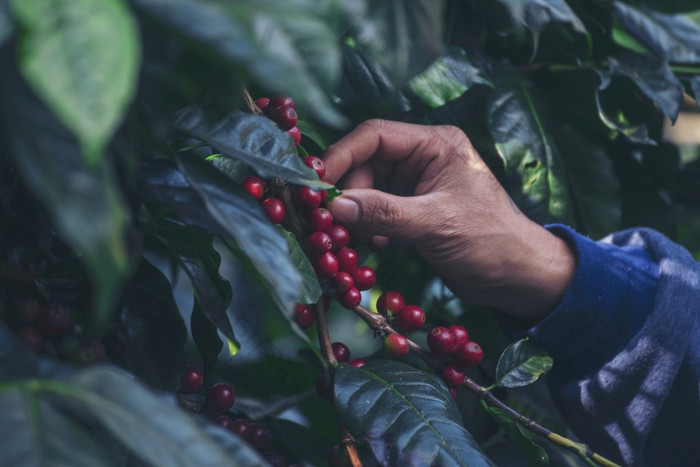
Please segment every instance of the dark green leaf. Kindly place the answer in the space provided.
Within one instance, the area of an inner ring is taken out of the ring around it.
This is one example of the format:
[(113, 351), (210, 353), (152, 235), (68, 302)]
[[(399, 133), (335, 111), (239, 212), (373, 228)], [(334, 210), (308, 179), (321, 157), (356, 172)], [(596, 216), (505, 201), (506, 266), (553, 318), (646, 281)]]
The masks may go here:
[(328, 454), (335, 441), (323, 435), (316, 430), (312, 430), (306, 427), (285, 419), (276, 419), (268, 423), (271, 428), (275, 430), (275, 436), (279, 438), (279, 442), (287, 449), (298, 458), (306, 461), (313, 465), (318, 466), (325, 465), (328, 461)]
[(516, 24), (524, 24), (535, 33), (542, 31), (547, 25), (553, 21), (571, 25), (574, 30), (580, 33), (586, 33), (586, 29), (583, 23), (564, 0), (499, 0), (508, 10)]
[(166, 25), (174, 31), (192, 40), (222, 61), (246, 70), (260, 87), (292, 95), (300, 108), (308, 109), (324, 122), (337, 127), (344, 124), (344, 119), (331, 105), (328, 96), (340, 72), (340, 57), (337, 38), (339, 33), (330, 27), (337, 23), (332, 5), (327, 3), (320, 4), (311, 0), (241, 0), (234, 2), (223, 2), (184, 0), (175, 0), (154, 2), (150, 0), (132, 0), (136, 7), (147, 14), (152, 20)]
[(105, 146), (119, 124), (135, 90), (139, 63), (139, 40), (136, 26), (129, 10), (122, 1), (114, 0), (23, 0), (13, 2), (15, 16), (23, 31), (19, 45), (19, 62), (23, 75), (63, 123), (75, 134), (90, 165), (96, 164)]
[(700, 102), (700, 76), (694, 76), (686, 80), (688, 81), (688, 82), (694, 98), (696, 102)]
[[(616, 18), (627, 30), (633, 36), (662, 59), (673, 62), (694, 63), (700, 62), (700, 25), (683, 15), (664, 14), (644, 6), (632, 6), (616, 0), (613, 5)], [(696, 2), (696, 8), (700, 7)]]
[(315, 172), (303, 163), (299, 157), (293, 141), (286, 132), (281, 131), (271, 120), (263, 117), (238, 111), (233, 112), (215, 122), (208, 122), (202, 110), (194, 107), (183, 110), (178, 116), (174, 125), (176, 130), (208, 144), (223, 157), (228, 157), (245, 162), (250, 166), (263, 178), (279, 177), (291, 183), (317, 188), (330, 188), (328, 184), (320, 182)]
[(573, 219), (569, 190), (557, 147), (547, 125), (546, 118), (531, 91), (516, 71), (504, 66), (495, 70), (495, 90), (488, 96), (486, 125), (505, 168), (505, 176), (502, 182), (517, 205), (531, 218), (539, 223), (558, 222), (572, 223)]
[(218, 357), (223, 348), (223, 343), (217, 331), (217, 326), (210, 321), (201, 309), (199, 302), (195, 300), (193, 307), (190, 324), (193, 340), (199, 351), (202, 357), (204, 380), (208, 381), (218, 360)]
[(179, 371), (184, 367), (186, 359), (185, 348), (187, 329), (175, 302), (169, 281), (158, 269), (143, 258), (132, 280), (126, 288), (119, 320), (126, 338), (125, 346), (127, 351), (125, 357), (128, 368), (143, 380), (155, 387), (172, 390), (175, 386)]
[(31, 92), (18, 74), (8, 54), (2, 54), (0, 60), (3, 71), (0, 75), (0, 126), (14, 162), (26, 186), (46, 208), (62, 238), (81, 253), (93, 287), (94, 323), (99, 329), (105, 326), (115, 305), (115, 299), (130, 269), (124, 234), (130, 222), (128, 210), (120, 194), (116, 176), (108, 160), (100, 160), (91, 167), (87, 167), (74, 139)]
[(308, 258), (299, 244), (295, 236), (290, 232), (284, 232), (290, 251), (290, 256), (297, 269), (300, 273), (302, 278), (301, 294), (298, 300), (300, 303), (307, 304), (316, 303), (323, 292), (312, 266)]
[(14, 25), (11, 20), (10, 15), (10, 0), (0, 0), (0, 47), (2, 47), (6, 41), (10, 38), (14, 31)]
[(545, 467), (549, 465), (549, 457), (544, 449), (533, 441), (530, 436), (511, 416), (501, 409), (494, 407), (490, 407), (482, 402), (482, 404), (491, 416), (497, 421), (499, 425), (506, 433), (512, 442), (524, 456), (530, 467), (537, 466)]
[(508, 346), (504, 351), (499, 359), (496, 370), (496, 377), (497, 381), (496, 386), (505, 387), (517, 387), (529, 385), (537, 380), (539, 376), (549, 371), (553, 363), (551, 357), (547, 356), (545, 352), (533, 345), (526, 339), (522, 339)]
[(77, 287), (85, 281), (85, 276), (83, 266), (79, 259), (74, 257), (68, 257), (56, 260), (35, 271), (35, 281), (39, 287), (43, 288), (64, 289), (69, 289)]
[(470, 466), (493, 465), (480, 450), (472, 437), (463, 427), (459, 411), (447, 389), (436, 375), (423, 372), (403, 363), (384, 360), (373, 360), (359, 369), (343, 363), (336, 368), (334, 385), (336, 409), (343, 422), (353, 435), (369, 443), (378, 461), (383, 465), (397, 465), (404, 463), (431, 465), (459, 465)]

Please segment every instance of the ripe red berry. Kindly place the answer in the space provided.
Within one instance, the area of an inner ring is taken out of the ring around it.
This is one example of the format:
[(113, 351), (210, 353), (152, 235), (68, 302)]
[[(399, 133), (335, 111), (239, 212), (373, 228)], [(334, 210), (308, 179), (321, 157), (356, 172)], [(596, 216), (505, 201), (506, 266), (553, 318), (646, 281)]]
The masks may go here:
[(427, 344), (432, 353), (439, 357), (447, 357), (455, 350), (455, 344), (453, 335), (446, 327), (438, 326), (431, 330), (427, 337)]
[(296, 126), (298, 119), (297, 113), (293, 107), (289, 106), (281, 106), (272, 108), (267, 112), (267, 116), (276, 123), (281, 130), (286, 131)]
[(344, 344), (340, 342), (335, 342), (331, 344), (334, 355), (337, 361), (341, 363), (347, 363), (350, 359), (350, 349)]
[(287, 462), (286, 458), (282, 454), (272, 451), (267, 451), (263, 455), (271, 467), (287, 467)]
[(45, 346), (45, 342), (43, 337), (39, 329), (29, 326), (20, 329), (19, 334), (20, 338), (36, 353), (43, 353)]
[(306, 211), (310, 211), (315, 209), (319, 207), (322, 199), (321, 192), (312, 189), (308, 187), (301, 187), (296, 190), (295, 195), (295, 199), (296, 203), (302, 210)]
[(269, 428), (265, 425), (258, 423), (251, 423), (250, 428), (250, 432), (247, 439), (249, 443), (259, 450), (262, 451), (269, 449), (271, 438), (271, 432)]
[(325, 175), (326, 171), (326, 167), (324, 161), (318, 157), (309, 155), (303, 158), (302, 160), (304, 164), (313, 169), (318, 175), (319, 179), (323, 179)]
[(392, 333), (387, 336), (384, 341), (384, 348), (392, 354), (398, 356), (402, 356), (407, 354), (409, 350), (408, 342), (406, 338), (400, 334), (396, 334)]
[(317, 276), (321, 279), (329, 279), (338, 272), (338, 261), (334, 254), (330, 252), (327, 252), (314, 259), (313, 266)]
[(348, 309), (352, 309), (360, 304), (362, 296), (360, 291), (356, 287), (352, 287), (345, 292), (340, 294), (339, 298), (342, 306)]
[(333, 219), (332, 213), (328, 209), (322, 208), (317, 208), (312, 210), (306, 215), (306, 219), (308, 226), (311, 231), (325, 231), (331, 226)]
[(304, 330), (309, 328), (313, 325), (315, 318), (315, 314), (313, 308), (313, 306), (309, 305), (297, 304), (295, 310), (294, 317), (297, 324)]
[(282, 106), (289, 106), (296, 109), (296, 104), (293, 98), (287, 95), (274, 95), (269, 101), (270, 110)]
[(247, 439), (250, 434), (251, 430), (251, 425), (250, 421), (243, 419), (237, 419), (233, 421), (233, 422), (230, 428), (233, 432), (242, 438)]
[(31, 323), (36, 321), (39, 319), (40, 313), (41, 308), (39, 303), (34, 298), (28, 297), (30, 298), (25, 298), (19, 301), (16, 306), (16, 312), (18, 317), (21, 322), (26, 323)]
[(216, 423), (223, 428), (227, 429), (231, 429), (231, 428), (233, 424), (233, 420), (229, 417), (225, 415), (221, 415), (216, 418)]
[(471, 368), (479, 364), (483, 357), (483, 351), (477, 343), (473, 341), (468, 341), (456, 347), (452, 355), (455, 363), (458, 367), (465, 369)]
[(458, 387), (464, 384), (466, 380), (465, 374), (454, 366), (446, 366), (443, 370), (441, 375), (443, 380), (449, 387), (454, 388)]
[(455, 347), (464, 343), (465, 342), (469, 341), (469, 335), (466, 329), (462, 326), (456, 325), (451, 325), (448, 329), (452, 335), (455, 343)]
[(340, 271), (332, 277), (334, 287), (339, 296), (343, 295), (354, 286), (354, 281), (352, 275), (348, 273)]
[(286, 213), (284, 205), (279, 199), (275, 198), (266, 198), (262, 203), (263, 210), (270, 221), (275, 224), (281, 224), (283, 221)]
[(270, 101), (270, 99), (266, 97), (261, 97), (255, 100), (255, 104), (259, 107), (262, 112), (265, 113), (269, 107)]
[(331, 238), (327, 233), (320, 231), (316, 231), (311, 234), (308, 238), (308, 245), (309, 249), (313, 254), (318, 255), (322, 254), (331, 250), (332, 246)]
[(215, 413), (219, 414), (226, 411), (232, 407), (235, 401), (235, 395), (233, 389), (227, 383), (217, 383), (209, 388), (206, 394), (206, 408)]
[(326, 231), (331, 237), (333, 244), (333, 251), (338, 251), (348, 245), (350, 238), (349, 232), (347, 228), (339, 224), (332, 224)]
[(354, 367), (359, 368), (363, 367), (367, 362), (367, 359), (363, 358), (358, 358), (351, 360), (347, 363)]
[(62, 305), (54, 304), (48, 304), (41, 307), (39, 318), (38, 320), (39, 328), (43, 335), (59, 335), (71, 331), (74, 325), (74, 317), (72, 311), (68, 308)]
[(358, 256), (356, 251), (350, 248), (346, 247), (336, 251), (336, 256), (338, 260), (339, 268), (340, 271), (345, 272), (354, 276), (355, 271), (356, 273), (358, 262)]
[(203, 375), (200, 370), (192, 366), (187, 366), (183, 372), (180, 379), (180, 385), (177, 391), (182, 394), (193, 394), (198, 392), (201, 390), (203, 382)]
[(259, 178), (251, 175), (245, 178), (241, 183), (241, 187), (245, 189), (254, 199), (259, 200), (262, 198), (264, 191), (264, 185), (263, 181)]
[(301, 130), (297, 127), (299, 126), (295, 126), (290, 129), (286, 131), (292, 138), (294, 142), (297, 146), (301, 143), (302, 137)]
[(415, 305), (405, 305), (397, 314), (397, 325), (405, 332), (411, 332), (421, 328), (425, 323), (426, 318), (423, 309)]
[(358, 267), (353, 275), (355, 286), (360, 290), (367, 290), (374, 286), (376, 280), (376, 276), (375, 272), (371, 267), (365, 266)]
[(405, 302), (403, 297), (401, 293), (397, 291), (386, 291), (381, 295), (377, 301), (376, 306), (379, 313), (385, 316), (396, 314), (400, 310), (404, 307)]

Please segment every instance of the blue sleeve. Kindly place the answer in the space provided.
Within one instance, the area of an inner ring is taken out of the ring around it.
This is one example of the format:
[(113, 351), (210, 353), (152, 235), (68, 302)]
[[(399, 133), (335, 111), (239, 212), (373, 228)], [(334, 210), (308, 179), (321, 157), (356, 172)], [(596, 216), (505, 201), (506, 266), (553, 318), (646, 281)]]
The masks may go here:
[(549, 225), (548, 230), (569, 242), (578, 259), (576, 273), (558, 307), (546, 318), (525, 332), (533, 342), (548, 351), (556, 363), (548, 376), (553, 397), (575, 433), (599, 452), (627, 465), (700, 465), (700, 276), (700, 265), (687, 251), (657, 232), (647, 229), (626, 230), (596, 243), (562, 225)]

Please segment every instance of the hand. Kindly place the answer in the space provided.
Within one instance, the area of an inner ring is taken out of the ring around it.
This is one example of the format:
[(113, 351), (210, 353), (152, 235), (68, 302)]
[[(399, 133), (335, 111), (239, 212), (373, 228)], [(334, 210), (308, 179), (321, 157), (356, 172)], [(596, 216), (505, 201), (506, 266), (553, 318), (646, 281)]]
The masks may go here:
[(370, 120), (362, 124), (338, 142), (328, 147), (324, 155), (327, 182), (336, 183), (343, 178), (343, 195), (328, 205), (337, 221), (362, 234), (395, 238), (410, 243), (433, 266), (453, 292), (470, 303), (493, 306), (515, 317), (527, 319), (541, 319), (556, 307), (575, 271), (575, 259), (566, 242), (530, 220), (520, 212), (475, 150), (464, 133), (456, 127), (415, 125), (381, 120)]

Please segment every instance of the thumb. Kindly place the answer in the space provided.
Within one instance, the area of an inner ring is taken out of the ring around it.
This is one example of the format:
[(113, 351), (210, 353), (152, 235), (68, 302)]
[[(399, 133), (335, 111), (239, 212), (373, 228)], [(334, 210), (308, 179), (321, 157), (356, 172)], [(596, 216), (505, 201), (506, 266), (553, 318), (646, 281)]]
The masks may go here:
[(423, 206), (422, 196), (402, 197), (371, 189), (348, 189), (343, 191), (342, 195), (329, 204), (328, 208), (333, 215), (335, 221), (353, 229), (372, 235), (386, 236), (411, 241), (424, 233), (426, 215)]

